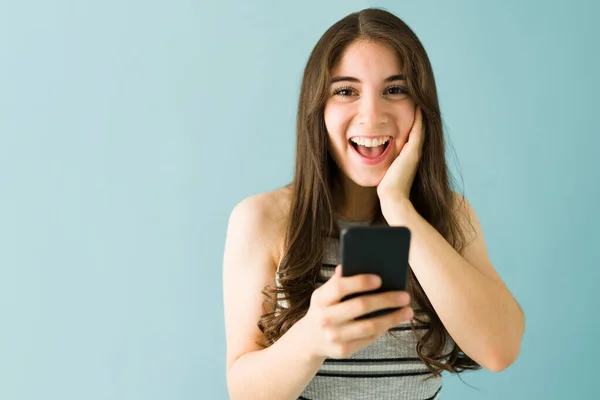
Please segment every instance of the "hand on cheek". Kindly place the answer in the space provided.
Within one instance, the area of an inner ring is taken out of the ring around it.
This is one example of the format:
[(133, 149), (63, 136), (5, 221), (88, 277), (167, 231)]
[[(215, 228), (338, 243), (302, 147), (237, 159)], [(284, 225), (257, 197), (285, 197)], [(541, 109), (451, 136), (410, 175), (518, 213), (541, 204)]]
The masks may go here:
[(391, 164), (377, 187), (377, 192), (383, 207), (384, 203), (387, 203), (408, 200), (410, 195), (410, 191), (416, 174), (417, 167), (421, 157), (422, 149), (423, 126), (422, 115), (420, 107), (416, 106), (414, 121), (407, 138), (398, 155)]

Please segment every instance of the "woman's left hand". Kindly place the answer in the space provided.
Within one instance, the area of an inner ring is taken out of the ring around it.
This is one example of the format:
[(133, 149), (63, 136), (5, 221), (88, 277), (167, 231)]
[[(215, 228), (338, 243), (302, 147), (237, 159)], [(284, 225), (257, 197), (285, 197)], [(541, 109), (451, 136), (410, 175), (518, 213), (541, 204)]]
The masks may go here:
[(411, 188), (415, 177), (418, 164), (421, 158), (423, 143), (423, 130), (422, 115), (420, 107), (416, 105), (415, 115), (415, 119), (412, 127), (409, 133), (407, 141), (402, 148), (400, 153), (392, 163), (377, 187), (378, 196), (385, 216), (385, 209), (392, 204), (397, 204), (407, 200), (409, 201)]

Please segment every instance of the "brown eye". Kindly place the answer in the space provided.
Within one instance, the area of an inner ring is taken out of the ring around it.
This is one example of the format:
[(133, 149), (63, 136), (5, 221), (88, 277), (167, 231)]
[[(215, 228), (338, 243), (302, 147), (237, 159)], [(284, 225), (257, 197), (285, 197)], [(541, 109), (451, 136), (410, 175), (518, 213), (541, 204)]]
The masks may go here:
[(401, 86), (393, 86), (386, 89), (386, 93), (388, 94), (395, 95), (400, 95), (407, 94), (408, 92), (406, 88)]
[(333, 94), (337, 96), (346, 97), (351, 96), (353, 95), (355, 91), (354, 88), (350, 87), (343, 87), (335, 90)]

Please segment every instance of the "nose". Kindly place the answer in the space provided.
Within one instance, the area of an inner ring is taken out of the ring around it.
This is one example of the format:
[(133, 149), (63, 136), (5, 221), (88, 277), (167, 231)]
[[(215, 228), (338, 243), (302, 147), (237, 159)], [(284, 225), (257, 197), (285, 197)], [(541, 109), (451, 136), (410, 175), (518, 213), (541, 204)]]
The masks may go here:
[(359, 101), (360, 101), (356, 122), (362, 125), (371, 126), (376, 126), (386, 124), (388, 120), (385, 108), (384, 100), (376, 94), (371, 94), (363, 93)]

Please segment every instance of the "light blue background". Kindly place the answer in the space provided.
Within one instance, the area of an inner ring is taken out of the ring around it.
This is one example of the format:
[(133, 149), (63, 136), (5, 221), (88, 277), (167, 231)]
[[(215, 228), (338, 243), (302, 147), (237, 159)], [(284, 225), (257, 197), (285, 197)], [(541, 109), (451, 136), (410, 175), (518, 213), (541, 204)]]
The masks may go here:
[(250, 2), (138, 1), (59, 1), (0, 2), (0, 399), (7, 400), (226, 399), (221, 266), (227, 219), (232, 207), (244, 197), (284, 185), (292, 178), (295, 112), (301, 74), (309, 52), (326, 28), (349, 12), (380, 5), (398, 14), (417, 32), (431, 57), (438, 84), (444, 118), (457, 157), (466, 193), (480, 216), (493, 262), (524, 309), (527, 323), (520, 359), (504, 373), (476, 372), (462, 376), (472, 389), (455, 377), (446, 378), (443, 399), (592, 398), (596, 391), (595, 372), (598, 350), (597, 300), (600, 176), (598, 115), (600, 84), (598, 2), (592, 1), (342, 1)]

